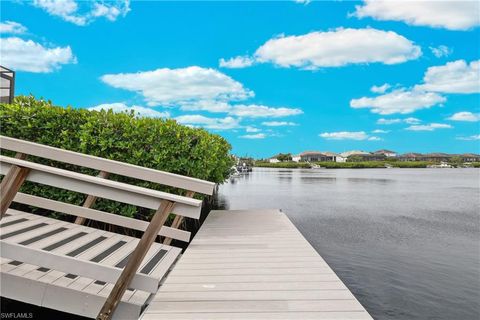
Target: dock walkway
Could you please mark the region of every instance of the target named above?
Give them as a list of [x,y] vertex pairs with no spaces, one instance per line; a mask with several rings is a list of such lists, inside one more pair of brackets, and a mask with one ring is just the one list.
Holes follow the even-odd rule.
[[313,248],[281,210],[239,210],[237,211],[212,211],[187,249],[167,278],[143,315],[142,320],[177,319],[303,319],[372,319],[368,313],[317,252]]

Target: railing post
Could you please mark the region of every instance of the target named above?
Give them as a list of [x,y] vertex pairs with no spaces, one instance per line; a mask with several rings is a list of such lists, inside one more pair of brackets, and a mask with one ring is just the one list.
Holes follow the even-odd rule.
[[[0,219],[2,219],[10,206],[16,194],[25,180],[26,177],[30,171],[30,169],[21,167],[14,165],[10,169],[3,179],[0,185]],[[28,155],[21,153],[16,153],[15,158],[24,160]]]
[[135,275],[137,271],[159,232],[161,228],[164,224],[172,210],[175,203],[171,201],[162,200],[160,206],[155,213],[151,221],[130,257],[126,265],[102,308],[97,316],[97,320],[107,320],[111,318],[129,284]]
[[[88,195],[82,207],[91,208],[95,202],[97,198],[97,197],[92,195]],[[85,223],[86,219],[86,218],[81,217],[77,217],[75,221],[75,224],[79,224],[82,225]],[[103,178],[107,178],[109,174],[109,173],[104,171],[100,171],[99,175],[97,177]]]
[[[176,215],[172,223],[171,227],[174,228],[178,229],[181,224],[183,220],[183,216],[177,215]],[[163,244],[168,245],[170,245],[172,238],[170,238],[166,237],[163,242]],[[195,192],[191,191],[187,191],[185,195],[186,197],[190,197],[191,198],[194,196]]]

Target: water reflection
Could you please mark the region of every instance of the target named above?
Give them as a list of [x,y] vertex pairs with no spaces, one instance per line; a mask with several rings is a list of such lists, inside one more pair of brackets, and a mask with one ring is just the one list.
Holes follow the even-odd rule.
[[284,211],[315,248],[327,261],[372,315],[379,319],[479,319],[480,311],[480,196],[478,169],[390,169],[334,170],[256,169],[249,176],[221,186],[217,202],[218,207],[227,209],[280,208]]

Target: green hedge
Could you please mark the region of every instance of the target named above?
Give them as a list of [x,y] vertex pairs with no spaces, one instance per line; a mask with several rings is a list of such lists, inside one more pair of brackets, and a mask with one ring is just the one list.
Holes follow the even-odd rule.
[[[13,104],[0,104],[1,135],[12,137],[137,165],[198,178],[218,183],[222,183],[228,176],[233,161],[230,155],[231,146],[224,138],[201,129],[187,127],[170,120],[137,117],[132,113],[114,113],[110,110],[101,112],[53,106],[50,101],[38,100],[31,96],[21,96],[16,98]],[[79,194],[41,185],[28,183],[22,187],[22,191],[58,200],[79,204],[84,201],[85,196]],[[136,216],[139,211],[133,207],[102,199],[96,203],[95,208],[128,216]],[[111,179],[127,182],[159,190],[178,191],[155,184],[112,175]],[[96,175],[95,171],[54,162],[39,158],[39,162]]]

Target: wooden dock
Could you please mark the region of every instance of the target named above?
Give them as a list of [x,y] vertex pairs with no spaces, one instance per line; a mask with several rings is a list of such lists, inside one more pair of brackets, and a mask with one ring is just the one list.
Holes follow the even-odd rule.
[[176,319],[322,319],[372,319],[368,313],[317,252],[313,248],[284,214],[279,210],[256,210],[242,211],[212,211],[187,249],[156,294],[142,317],[143,320]]

